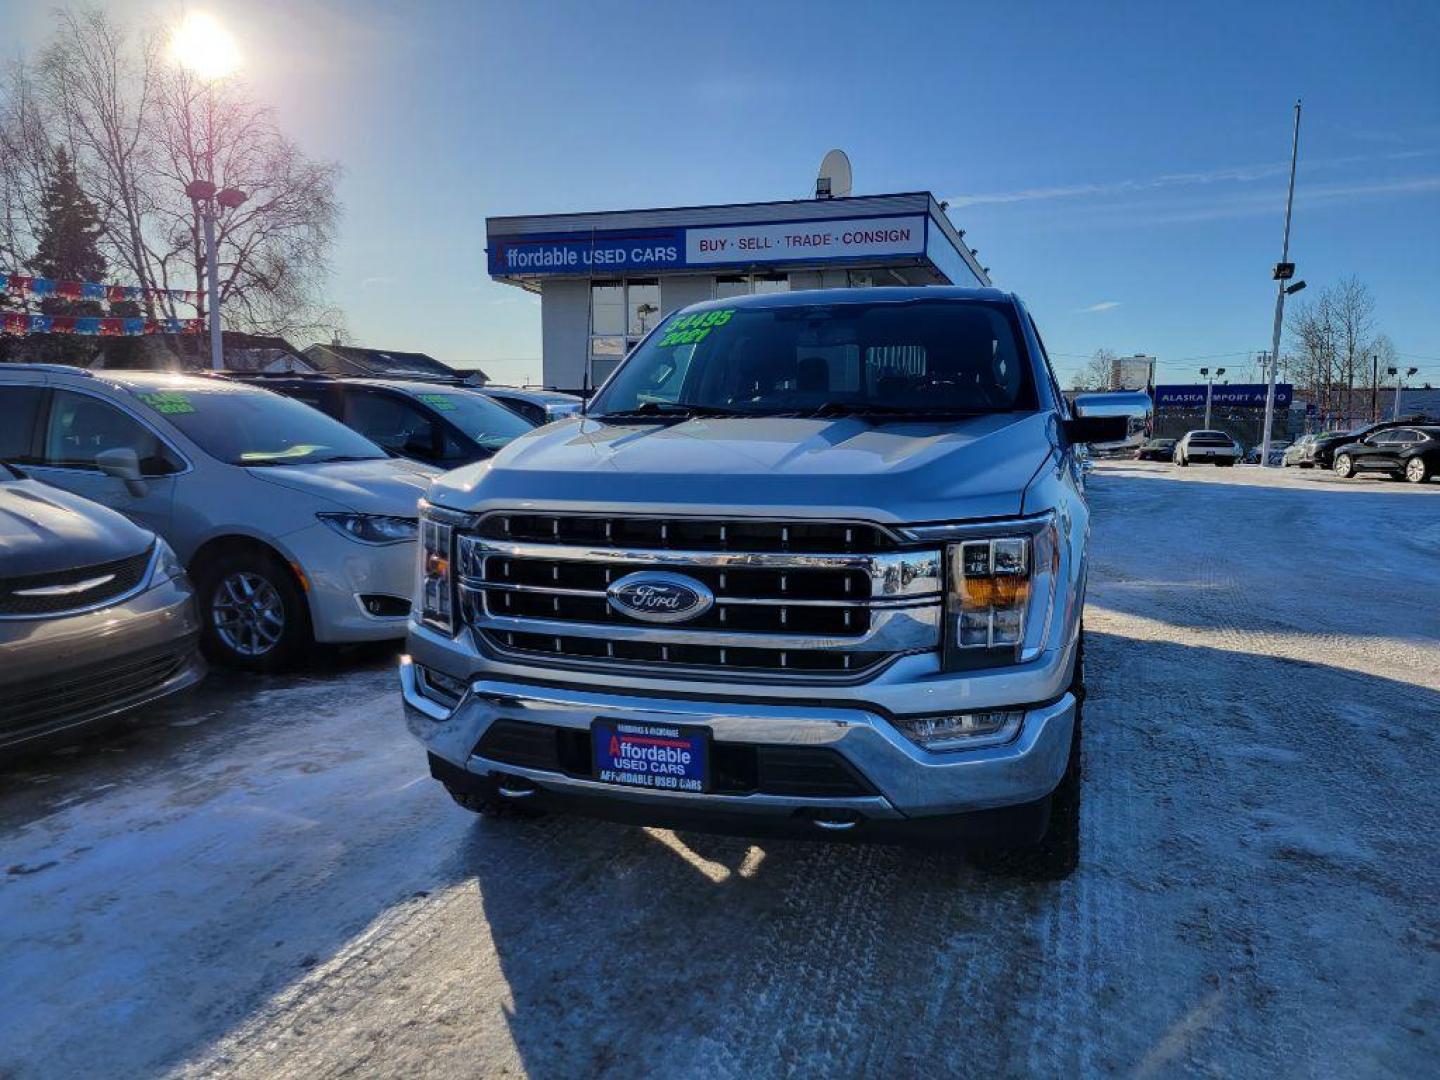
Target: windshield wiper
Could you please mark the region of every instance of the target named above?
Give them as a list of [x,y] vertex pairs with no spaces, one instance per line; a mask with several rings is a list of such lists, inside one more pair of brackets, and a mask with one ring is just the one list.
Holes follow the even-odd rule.
[[752,412],[725,407],[685,403],[663,402],[646,402],[636,408],[589,415],[590,419],[632,419],[636,418],[685,419],[704,417],[735,417],[755,415]]

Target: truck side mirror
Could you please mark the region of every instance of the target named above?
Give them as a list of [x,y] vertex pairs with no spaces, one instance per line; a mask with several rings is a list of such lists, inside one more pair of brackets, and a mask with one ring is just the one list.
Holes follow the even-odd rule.
[[125,484],[127,490],[132,496],[141,497],[147,493],[147,488],[143,480],[138,456],[132,448],[123,447],[102,451],[96,454],[95,463],[106,475],[122,480]]
[[1124,416],[1080,416],[1066,419],[1063,426],[1067,440],[1072,443],[1086,444],[1123,442],[1128,436],[1129,420]]

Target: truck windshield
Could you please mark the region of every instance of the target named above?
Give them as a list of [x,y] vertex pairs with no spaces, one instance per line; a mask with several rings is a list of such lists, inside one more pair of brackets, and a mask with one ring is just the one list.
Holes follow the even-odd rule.
[[590,413],[599,416],[926,414],[962,414],[1030,410],[1038,407],[1035,386],[1013,307],[1002,302],[944,299],[763,306],[717,304],[671,317],[643,342],[601,392]]

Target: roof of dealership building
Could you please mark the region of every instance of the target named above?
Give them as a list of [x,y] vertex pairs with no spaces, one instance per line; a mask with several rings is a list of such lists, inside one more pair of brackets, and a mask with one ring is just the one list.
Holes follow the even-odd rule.
[[[602,238],[654,244],[657,251],[673,245],[674,254],[636,260],[631,264],[593,265],[594,272],[643,269],[655,273],[721,272],[738,269],[819,266],[842,260],[858,263],[916,263],[931,268],[934,283],[990,284],[988,275],[932,193],[925,191],[848,197],[491,217],[486,219],[490,275],[499,281],[529,286],[535,273],[589,276],[593,264],[574,256],[569,266],[540,263],[546,245],[583,247]],[[813,244],[809,231],[796,228],[794,243],[773,235],[773,246],[730,244],[726,231],[744,227],[823,226],[829,223],[849,227],[846,244]],[[884,224],[913,231],[908,246],[870,235]]]

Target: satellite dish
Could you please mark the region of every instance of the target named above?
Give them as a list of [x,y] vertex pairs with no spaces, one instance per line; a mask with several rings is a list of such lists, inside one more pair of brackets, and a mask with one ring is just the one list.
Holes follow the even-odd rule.
[[849,197],[852,192],[852,172],[850,162],[844,150],[834,149],[826,153],[821,163],[816,182],[816,199]]

